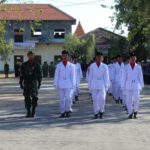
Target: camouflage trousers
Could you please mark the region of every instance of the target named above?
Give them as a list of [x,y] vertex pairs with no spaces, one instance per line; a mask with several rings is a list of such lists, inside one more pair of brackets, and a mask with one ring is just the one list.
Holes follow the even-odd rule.
[[32,107],[30,106],[35,107],[37,106],[38,96],[38,85],[37,81],[33,81],[29,83],[26,83],[25,81],[24,86],[23,94],[25,98],[25,107],[26,109],[30,109]]

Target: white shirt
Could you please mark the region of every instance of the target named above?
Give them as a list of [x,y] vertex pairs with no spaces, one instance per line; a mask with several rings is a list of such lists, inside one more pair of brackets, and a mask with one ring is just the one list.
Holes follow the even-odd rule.
[[124,68],[124,70],[122,78],[121,88],[125,90],[133,90],[137,89],[141,90],[144,86],[143,75],[142,70],[140,65],[136,64],[135,63],[134,69],[132,69],[130,64],[127,64]]
[[82,68],[81,70],[81,65],[78,63],[74,64],[75,66],[76,80],[77,87],[78,85],[79,87],[80,82],[83,77]]
[[108,90],[108,89],[110,85],[109,77],[108,66],[105,64],[101,63],[99,67],[98,67],[96,63],[94,63],[90,65],[89,80],[89,88],[92,90],[98,89],[101,90]]
[[54,81],[54,85],[56,89],[60,89],[73,88],[75,87],[75,70],[72,64],[73,63],[67,62],[67,64],[65,67],[64,65],[61,61],[57,66],[55,72]]

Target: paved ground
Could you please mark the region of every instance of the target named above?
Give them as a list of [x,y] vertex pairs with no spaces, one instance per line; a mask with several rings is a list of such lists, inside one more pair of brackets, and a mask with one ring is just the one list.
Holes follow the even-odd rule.
[[140,112],[137,120],[126,120],[127,116],[126,112],[122,109],[121,105],[115,104],[113,100],[109,97],[107,97],[106,108],[106,112],[103,120],[95,120],[91,118],[93,117],[91,99],[88,93],[87,84],[83,81],[81,85],[81,91],[80,100],[74,106],[74,112],[71,118],[63,119],[58,118],[59,114],[59,102],[55,92],[52,86],[52,81],[48,79],[43,81],[41,89],[39,93],[39,97],[40,97],[38,110],[36,118],[24,118],[25,111],[24,108],[22,93],[18,85],[18,79],[0,79],[0,150],[97,150],[150,150],[150,86],[146,86],[142,94],[141,99]]

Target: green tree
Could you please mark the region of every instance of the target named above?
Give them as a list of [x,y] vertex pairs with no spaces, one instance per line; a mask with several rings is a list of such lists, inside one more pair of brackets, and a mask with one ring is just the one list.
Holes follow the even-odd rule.
[[6,41],[5,34],[5,24],[6,22],[5,21],[1,21],[0,24],[0,52],[1,60],[3,60],[5,64],[9,59],[9,56],[12,54],[13,50],[12,42],[10,41]]
[[87,63],[93,58],[95,50],[95,39],[94,35],[90,35],[86,40],[82,39],[80,39],[74,35],[70,34],[68,34],[67,36],[66,34],[64,46],[63,48],[69,51],[69,53],[73,56],[77,57],[79,61],[83,63]]
[[148,0],[115,0],[116,4],[115,7],[116,11],[115,16],[116,14],[116,19],[117,23],[116,24],[116,28],[119,29],[122,25],[126,25],[129,31],[128,38],[130,49],[136,51],[139,56],[139,60],[146,60],[148,55],[148,53],[147,49],[149,45],[150,41],[150,16],[149,18],[150,10],[150,1]]
[[86,62],[88,62],[88,63],[92,60],[95,55],[95,47],[96,43],[95,36],[94,34],[90,34],[86,40],[85,45],[84,44],[86,51]]

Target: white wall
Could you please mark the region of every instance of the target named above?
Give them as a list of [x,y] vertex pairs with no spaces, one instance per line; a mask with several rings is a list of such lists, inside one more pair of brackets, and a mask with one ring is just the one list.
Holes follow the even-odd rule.
[[[41,55],[42,59],[42,65],[44,61],[48,61],[47,62],[49,65],[50,61],[54,61],[54,55],[61,55],[62,47],[64,45],[60,44],[48,44],[50,45],[44,44],[36,44],[36,46],[34,50],[32,50],[35,54],[36,55]],[[24,57],[24,61],[28,60],[27,59],[27,52],[29,51],[25,50],[23,50],[19,49],[21,50],[17,49],[19,50],[14,50],[14,52],[10,58],[10,61],[9,59],[8,63],[10,67],[10,71],[14,71],[14,56],[17,55],[23,55]],[[1,60],[0,62],[0,71],[3,71],[4,65],[4,64]]]

